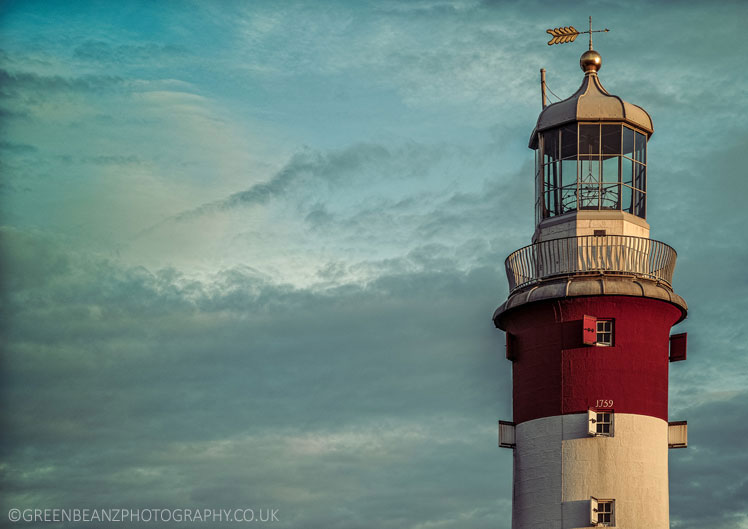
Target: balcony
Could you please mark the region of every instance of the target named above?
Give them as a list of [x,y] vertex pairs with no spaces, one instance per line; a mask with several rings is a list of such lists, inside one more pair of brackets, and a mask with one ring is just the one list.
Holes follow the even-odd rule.
[[674,249],[664,243],[646,238],[618,235],[608,236],[587,236],[571,237],[549,240],[524,247],[514,252],[507,257],[505,264],[511,294],[522,288],[551,278],[581,275],[623,275],[648,279],[663,285],[672,292],[671,284],[677,255]]

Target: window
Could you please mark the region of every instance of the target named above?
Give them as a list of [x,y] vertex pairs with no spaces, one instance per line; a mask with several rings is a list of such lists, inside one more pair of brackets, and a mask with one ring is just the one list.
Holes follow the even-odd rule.
[[596,433],[599,435],[610,435],[611,431],[612,421],[612,413],[606,412],[596,413]]
[[590,521],[594,521],[599,526],[614,526],[614,500],[597,500],[597,507],[595,515],[597,515]]
[[614,346],[614,320],[610,318],[605,319],[592,316],[584,315],[582,323],[582,343],[586,345]]
[[592,436],[607,436],[612,437],[614,434],[614,414],[613,410],[605,410],[599,411],[595,409],[590,409],[588,412],[588,434]]
[[603,346],[613,346],[613,320],[609,319],[599,319],[596,323],[596,345]]
[[539,134],[536,158],[536,218],[540,220],[578,210],[620,210],[646,219],[646,149],[647,135],[623,124],[574,123],[561,127],[547,130]]
[[611,499],[598,499],[594,497],[590,497],[590,523],[594,526],[615,526],[615,500]]

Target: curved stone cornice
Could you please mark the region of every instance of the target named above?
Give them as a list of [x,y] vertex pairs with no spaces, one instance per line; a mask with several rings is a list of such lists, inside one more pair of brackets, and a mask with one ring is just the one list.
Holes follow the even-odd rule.
[[497,328],[502,328],[501,319],[509,312],[517,308],[531,303],[545,300],[589,296],[624,296],[643,297],[661,300],[672,304],[679,308],[681,312],[680,322],[686,317],[688,308],[686,301],[667,287],[654,281],[634,277],[608,276],[600,274],[581,276],[572,276],[539,282],[514,292],[493,314],[493,320]]

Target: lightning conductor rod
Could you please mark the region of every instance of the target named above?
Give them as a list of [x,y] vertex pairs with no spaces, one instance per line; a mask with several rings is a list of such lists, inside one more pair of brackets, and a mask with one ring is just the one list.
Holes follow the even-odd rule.
[[545,69],[540,68],[540,72],[541,88],[542,102],[542,106],[544,109],[547,105],[546,84],[546,75],[545,77],[546,72]]

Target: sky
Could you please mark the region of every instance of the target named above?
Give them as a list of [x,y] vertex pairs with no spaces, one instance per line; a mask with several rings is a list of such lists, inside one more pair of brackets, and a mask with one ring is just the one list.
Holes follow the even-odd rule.
[[689,422],[689,448],[670,451],[670,504],[672,528],[748,529],[748,304],[745,153],[748,140],[745,22],[748,12],[745,2],[482,2],[469,0],[250,2],[226,1],[1,2],[0,7],[0,253],[3,347],[0,368],[0,517],[5,525],[9,508],[276,508],[279,520],[270,525],[292,529],[510,528],[513,453],[497,447],[497,419],[511,419],[511,366],[504,357],[504,335],[492,325],[491,314],[509,295],[502,262],[509,253],[529,243],[533,228],[533,152],[526,146],[540,108],[539,68],[546,68],[548,87],[564,99],[583,81],[578,63],[586,41],[548,47],[546,28],[592,23],[612,30],[594,40],[604,62],[599,77],[607,90],[647,109],[656,127],[649,145],[649,217],[651,235],[679,251],[673,287],[690,304],[689,318],[673,330],[689,333],[689,360],[670,366],[670,419]]

